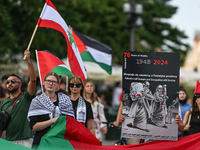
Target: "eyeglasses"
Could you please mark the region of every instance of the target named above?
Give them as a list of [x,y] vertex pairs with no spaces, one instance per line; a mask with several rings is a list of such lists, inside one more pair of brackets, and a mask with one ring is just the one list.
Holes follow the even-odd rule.
[[48,84],[57,84],[59,82],[48,80],[43,80]]
[[75,83],[69,83],[69,87],[73,88],[74,86],[78,88],[81,88],[79,87],[83,84],[79,83],[73,84]]
[[17,82],[17,83],[21,83],[20,82],[15,80],[16,79],[10,79],[12,80],[8,80],[7,79],[6,84],[12,83],[13,84]]

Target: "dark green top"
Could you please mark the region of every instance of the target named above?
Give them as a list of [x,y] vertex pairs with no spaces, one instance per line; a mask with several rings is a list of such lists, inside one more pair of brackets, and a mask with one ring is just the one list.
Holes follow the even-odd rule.
[[[32,98],[28,91],[25,91],[18,99],[13,107],[11,115],[11,119],[8,125],[6,132],[6,140],[12,141],[16,140],[20,140],[28,138],[31,138],[33,134],[32,135],[32,131],[30,128],[28,123],[27,116],[29,108]],[[18,97],[11,99],[9,97],[4,99],[3,100],[0,104],[0,111],[4,111],[10,106],[11,106],[16,99]]]

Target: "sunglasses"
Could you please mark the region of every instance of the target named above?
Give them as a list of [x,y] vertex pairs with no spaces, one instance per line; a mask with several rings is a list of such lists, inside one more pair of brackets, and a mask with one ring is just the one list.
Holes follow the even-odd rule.
[[195,93],[194,97],[195,95],[195,98],[200,98],[200,93]]
[[17,82],[17,83],[21,83],[20,82],[15,80],[16,79],[10,79],[12,80],[8,80],[7,79],[6,84],[12,83],[13,84]]
[[75,83],[69,83],[69,87],[73,88],[74,86],[78,88],[81,88],[79,87],[83,84],[79,83],[73,84]]

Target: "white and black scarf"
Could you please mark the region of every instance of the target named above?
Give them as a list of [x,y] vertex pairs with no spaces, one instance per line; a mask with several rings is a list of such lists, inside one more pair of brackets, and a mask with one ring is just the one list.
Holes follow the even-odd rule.
[[83,97],[80,96],[78,100],[78,102],[76,114],[76,120],[80,122],[85,123],[86,121],[86,105],[84,100]]
[[50,119],[51,119],[60,115],[60,114],[64,115],[68,115],[69,116],[74,117],[74,113],[71,101],[69,97],[61,92],[60,92],[56,94],[58,94],[58,98],[59,102],[58,101],[58,106],[55,106],[51,100],[46,94],[47,93],[43,93],[40,95],[35,97],[32,101],[29,109],[28,116],[28,121],[30,116],[35,116],[40,115],[49,114]]

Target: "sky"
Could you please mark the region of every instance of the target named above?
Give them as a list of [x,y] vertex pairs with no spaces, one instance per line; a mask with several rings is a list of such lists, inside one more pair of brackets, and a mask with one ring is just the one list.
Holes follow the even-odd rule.
[[191,46],[193,47],[194,45],[194,41],[195,33],[196,31],[200,31],[200,0],[171,0],[170,5],[177,6],[178,8],[177,13],[173,15],[173,17],[167,21],[172,25],[178,27],[178,29],[185,32],[185,33],[188,37],[189,38],[185,41],[183,42],[187,42]]

